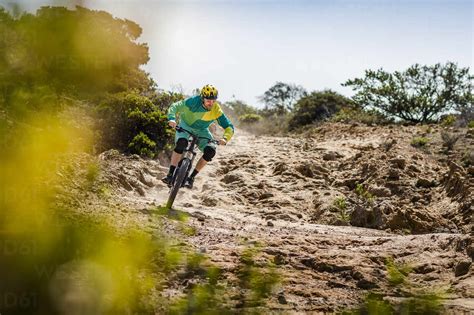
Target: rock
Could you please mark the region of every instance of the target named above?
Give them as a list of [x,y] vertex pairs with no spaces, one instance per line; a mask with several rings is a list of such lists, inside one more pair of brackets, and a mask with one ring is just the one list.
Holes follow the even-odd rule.
[[198,211],[194,212],[193,211],[190,215],[193,217],[195,217],[198,221],[203,222],[207,219],[207,216],[204,214]]
[[334,183],[335,186],[345,186],[351,189],[355,189],[356,185],[362,180],[358,178],[346,178],[348,179],[336,180]]
[[364,278],[361,279],[356,283],[357,287],[363,289],[368,290],[373,289],[378,287],[378,286],[371,278],[371,280]]
[[398,170],[394,168],[390,168],[388,172],[388,179],[393,180],[399,180],[400,178],[400,174],[399,170]]
[[202,204],[209,207],[213,207],[217,205],[218,204],[218,200],[214,198],[209,196],[206,196],[202,198]]
[[128,191],[132,191],[133,189],[133,188],[129,183],[125,175],[121,173],[119,173],[118,176],[118,180],[121,186],[127,190]]
[[444,187],[448,194],[448,196],[456,199],[462,201],[472,194],[472,190],[469,186],[469,182],[466,178],[467,174],[463,167],[453,162],[451,162],[449,166],[449,172],[443,176],[443,183]]
[[342,155],[336,152],[332,151],[328,152],[323,155],[323,160],[328,161],[332,161],[337,159],[343,157]]
[[467,254],[471,259],[472,260],[474,260],[474,244],[472,244],[468,246],[466,250]]
[[307,162],[300,165],[296,166],[295,170],[304,176],[312,178],[313,176],[314,178],[314,173],[313,171],[310,163]]
[[222,182],[227,184],[236,182],[241,181],[241,177],[236,174],[226,174],[221,180]]
[[286,264],[286,260],[284,256],[283,255],[278,253],[278,254],[275,255],[273,260],[276,265],[282,265]]
[[276,163],[273,170],[273,174],[276,175],[280,175],[287,170],[288,170],[288,167],[286,163],[282,162],[277,162],[279,163]]
[[422,199],[422,196],[420,194],[414,193],[412,197],[410,199],[411,202],[416,202]]
[[377,197],[387,197],[391,196],[391,192],[389,188],[376,186],[372,186],[368,188],[368,192]]
[[[350,224],[354,226],[370,228],[384,228],[386,224],[387,216],[383,211],[389,212],[393,211],[388,204],[382,207],[374,207],[373,209],[367,208],[363,206],[357,205],[352,212],[350,216]],[[389,207],[386,209],[383,207]]]
[[396,158],[390,159],[389,162],[394,166],[398,167],[400,169],[404,169],[406,164],[406,160],[404,158],[398,157]]
[[435,180],[432,180],[424,178],[419,178],[416,183],[416,187],[429,188],[435,187],[437,184]]
[[138,178],[140,182],[149,187],[153,187],[154,185],[153,181],[149,179],[146,178],[144,172],[140,171],[139,170]]
[[467,260],[465,261],[461,261],[456,264],[455,269],[455,276],[458,277],[467,274],[469,270],[471,265],[471,261],[467,261]]
[[410,171],[415,172],[413,173],[417,173],[421,172],[416,165],[412,164],[410,165],[409,165],[407,169]]
[[274,196],[274,194],[270,192],[263,192],[262,194],[258,196],[258,200],[262,200],[270,198]]
[[144,189],[140,186],[136,188],[136,190],[140,195],[141,196],[145,196],[146,193]]
[[413,267],[413,272],[417,273],[418,274],[426,274],[435,271],[435,269],[431,263],[423,263],[419,265]]
[[267,226],[273,227],[274,225],[272,221],[268,221],[267,224]]
[[467,171],[470,175],[474,175],[474,166],[469,166]]
[[287,304],[287,301],[285,297],[283,292],[281,292],[279,293],[277,298],[279,303],[282,304]]

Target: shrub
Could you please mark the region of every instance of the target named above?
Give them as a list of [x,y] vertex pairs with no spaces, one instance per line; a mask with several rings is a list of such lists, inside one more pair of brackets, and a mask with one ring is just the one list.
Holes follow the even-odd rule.
[[386,267],[388,276],[388,280],[391,285],[399,285],[405,282],[408,275],[412,270],[413,269],[409,266],[404,264],[404,265],[395,264],[395,263],[393,259],[394,258],[388,257],[385,262]]
[[441,121],[441,125],[444,127],[448,127],[453,125],[456,121],[456,117],[453,115],[446,115]]
[[474,120],[471,120],[468,124],[468,128],[474,128]]
[[250,114],[256,114],[257,110],[253,107],[239,100],[234,100],[221,105],[229,109],[233,112],[235,116],[239,117],[243,115]]
[[343,108],[347,108],[351,106],[352,102],[344,96],[330,90],[319,92],[314,92],[301,98],[296,104],[289,123],[289,130],[294,130],[299,127],[315,123],[330,117]]
[[183,94],[179,93],[164,91],[163,92],[155,91],[149,97],[151,101],[160,111],[165,112],[166,112],[172,103],[182,100],[185,98]]
[[333,117],[332,115],[331,121],[336,122],[345,122],[343,123],[358,122],[363,123],[369,125],[373,125],[386,124],[392,121],[386,117],[381,113],[374,110],[366,110],[359,108],[343,108],[337,112]]
[[416,137],[412,139],[411,144],[414,147],[420,148],[418,147],[424,147],[428,144],[429,140],[428,138],[422,137]]
[[262,116],[261,116],[257,114],[246,114],[239,117],[239,122],[243,124],[251,124],[256,123],[262,120]]
[[338,211],[340,221],[341,220],[344,222],[348,222],[350,221],[350,217],[347,211],[347,206],[346,199],[343,197],[338,197],[333,201],[333,205]]
[[143,156],[153,157],[154,156],[154,152],[156,148],[156,142],[150,140],[148,136],[142,132],[140,130],[140,133],[133,138],[132,142],[130,142],[128,146],[130,151],[133,152],[137,153]]
[[367,201],[370,203],[371,203],[374,201],[375,197],[370,193],[366,190],[362,184],[357,183],[356,186],[355,191],[358,196]]
[[342,210],[346,209],[347,206],[346,201],[344,197],[339,197],[335,199],[333,203],[334,206],[339,209]]
[[152,156],[161,150],[165,149],[172,139],[172,131],[168,128],[166,115],[161,111],[146,97],[142,96],[135,92],[129,93],[119,93],[110,96],[97,107],[96,112],[99,119],[99,132],[101,136],[101,145],[104,150],[112,148],[116,148],[123,151],[148,156]]
[[457,134],[451,133],[444,131],[441,132],[441,137],[443,142],[443,146],[446,147],[447,151],[451,151],[458,140],[460,138],[461,134]]

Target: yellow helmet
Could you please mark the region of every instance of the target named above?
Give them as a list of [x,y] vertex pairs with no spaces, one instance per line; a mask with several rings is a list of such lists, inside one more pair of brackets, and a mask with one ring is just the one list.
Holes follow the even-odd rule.
[[200,94],[202,98],[209,99],[213,99],[213,100],[217,99],[218,95],[218,93],[217,89],[213,85],[207,84],[201,89],[201,93]]

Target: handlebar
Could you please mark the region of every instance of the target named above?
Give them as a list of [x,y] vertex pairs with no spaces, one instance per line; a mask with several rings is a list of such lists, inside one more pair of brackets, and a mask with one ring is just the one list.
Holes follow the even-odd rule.
[[208,140],[209,143],[213,143],[217,145],[219,145],[219,141],[214,139],[212,139],[205,137],[200,137],[185,129],[179,126],[176,126],[174,129],[180,132],[184,131],[185,132],[198,139],[204,139]]

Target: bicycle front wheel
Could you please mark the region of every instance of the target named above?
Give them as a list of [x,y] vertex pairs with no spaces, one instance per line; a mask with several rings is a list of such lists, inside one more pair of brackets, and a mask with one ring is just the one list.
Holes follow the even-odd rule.
[[175,179],[172,187],[170,193],[167,203],[166,208],[171,209],[178,192],[182,185],[184,181],[189,167],[191,162],[189,159],[184,159],[178,169],[177,168]]

